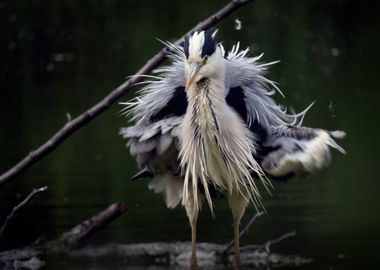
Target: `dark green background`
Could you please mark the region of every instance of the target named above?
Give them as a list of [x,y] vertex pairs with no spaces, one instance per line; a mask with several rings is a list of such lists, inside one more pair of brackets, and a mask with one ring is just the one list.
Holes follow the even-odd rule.
[[[282,253],[296,253],[314,258],[316,262],[304,268],[312,269],[362,269],[374,263],[379,249],[380,225],[378,195],[380,183],[377,169],[379,165],[379,56],[379,1],[309,0],[257,0],[218,25],[218,39],[223,40],[226,50],[239,40],[243,47],[250,46],[252,56],[264,52],[264,61],[282,60],[270,69],[269,78],[278,82],[287,99],[276,96],[277,101],[300,110],[316,99],[304,122],[307,126],[346,130],[348,136],[340,143],[347,151],[347,156],[334,152],[332,166],[310,177],[285,184],[276,184],[273,197],[264,196],[268,216],[261,218],[244,238],[242,244],[260,243],[295,229],[297,236],[273,248]],[[67,113],[75,117],[107,94],[131,75],[162,46],[155,38],[172,41],[228,1],[73,1],[10,1],[0,1],[0,172],[5,171],[30,151],[44,142],[65,123]],[[55,151],[10,183],[0,189],[0,224],[15,205],[34,188],[46,185],[50,188],[18,217],[12,221],[0,243],[1,250],[27,244],[42,235],[52,238],[116,201],[125,201],[129,206],[128,213],[92,238],[91,243],[122,243],[189,240],[190,232],[185,212],[180,207],[174,210],[166,210],[161,196],[148,191],[145,181],[129,183],[128,179],[136,170],[135,163],[124,146],[125,142],[117,134],[120,127],[126,125],[126,119],[118,115],[122,106],[115,104],[107,111],[72,136]],[[198,241],[227,242],[233,237],[230,213],[225,201],[216,202],[216,219],[213,220],[208,210],[204,208],[199,221]],[[234,21],[238,17],[242,22],[242,30],[236,32]],[[255,212],[251,207],[243,220],[243,225]],[[44,269],[58,269],[50,264]],[[128,101],[132,93],[122,99]]]

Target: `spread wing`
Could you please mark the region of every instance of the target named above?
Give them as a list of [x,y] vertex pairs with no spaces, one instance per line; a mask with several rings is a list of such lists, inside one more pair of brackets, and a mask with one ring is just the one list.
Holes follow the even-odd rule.
[[168,207],[172,208],[178,205],[182,197],[182,180],[179,176],[179,168],[178,153],[179,145],[178,136],[180,131],[179,127],[183,119],[183,111],[186,111],[186,96],[184,103],[180,92],[184,92],[183,89],[177,88],[169,98],[166,105],[148,118],[143,118],[137,121],[135,125],[121,129],[120,133],[124,138],[128,139],[127,145],[130,149],[131,156],[134,156],[141,171],[131,179],[136,179],[144,177],[152,177],[148,187],[156,192],[163,192],[165,196],[165,200]]
[[264,77],[267,68],[271,63],[259,64],[260,57],[250,58],[246,57],[247,51],[239,51],[238,43],[227,56],[227,81],[230,87],[226,98],[227,102],[241,117],[256,137],[256,142],[260,148],[256,158],[268,176],[277,179],[289,178],[290,176],[311,173],[328,165],[330,160],[330,148],[334,148],[344,153],[343,149],[334,140],[345,136],[345,132],[339,131],[330,132],[322,129],[314,129],[301,126],[303,118],[312,104],[302,112],[298,114],[288,114],[285,109],[275,103],[271,96],[277,91],[282,94],[275,84]]
[[290,126],[280,126],[278,127],[271,127],[267,132],[267,136],[261,143],[264,153],[261,164],[265,172],[274,177],[288,177],[294,175],[300,176],[314,172],[325,167],[329,164],[331,159],[330,152],[330,148],[334,148],[345,154],[344,149],[337,144],[334,139],[343,138],[346,134],[341,131],[335,131],[331,132],[321,129],[316,129],[304,127]]
[[[266,128],[271,126],[290,125],[298,125],[302,123],[303,118],[310,106],[305,110],[298,114],[288,114],[283,106],[276,104],[272,97],[277,92],[283,96],[283,94],[274,82],[265,77],[268,67],[273,64],[277,63],[277,61],[268,63],[261,63],[260,60],[263,54],[256,57],[247,57],[248,49],[239,52],[239,43],[232,47],[226,58],[226,85],[229,90],[226,98],[228,103],[240,113],[244,109],[240,108],[245,105],[246,115],[244,118],[249,127],[256,121]],[[239,98],[245,100],[239,104],[236,103]]]
[[170,55],[174,64],[156,70],[157,76],[152,76],[152,80],[142,89],[137,98],[126,104],[127,113],[135,123],[131,126],[121,129],[120,133],[124,138],[129,139],[127,145],[130,149],[131,155],[134,156],[141,171],[131,178],[134,179],[145,177],[152,177],[148,187],[156,192],[163,192],[168,207],[174,207],[181,201],[183,180],[179,175],[179,163],[178,156],[179,142],[178,138],[180,130],[180,125],[187,108],[187,100],[183,85],[185,84],[184,67],[182,56],[183,52],[180,48],[171,47],[177,51]]

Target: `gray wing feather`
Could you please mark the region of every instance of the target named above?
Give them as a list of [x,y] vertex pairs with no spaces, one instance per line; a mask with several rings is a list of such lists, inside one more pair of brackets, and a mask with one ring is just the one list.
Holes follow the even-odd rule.
[[345,154],[344,149],[337,144],[334,139],[343,138],[346,134],[342,131],[337,131],[331,132],[321,129],[315,129],[304,127],[279,126],[270,128],[266,141],[262,144],[265,148],[270,149],[263,159],[261,164],[263,169],[270,175],[277,177],[285,176],[290,174],[301,175],[307,174],[323,168],[329,164],[331,159],[330,148],[334,148]]
[[146,152],[150,152],[151,151],[157,147],[157,141],[156,139],[146,140],[142,142],[141,141],[137,139],[131,138],[130,141],[130,151],[131,155],[135,156],[135,155]]
[[156,192],[163,192],[166,203],[168,207],[172,208],[178,205],[182,197],[182,187],[183,181],[181,177],[177,176],[179,166],[178,159],[178,134],[183,117],[170,117],[152,123],[146,119],[142,119],[134,125],[120,130],[122,137],[129,140],[127,144],[130,148],[131,155],[135,157],[137,163],[139,168],[150,172],[153,177],[149,183],[148,187]]
[[272,97],[276,91],[283,95],[275,83],[265,77],[268,66],[277,62],[267,63],[260,63],[261,55],[252,58],[247,57],[248,49],[240,51],[237,43],[227,55],[226,68],[226,89],[237,87],[243,88],[244,98],[247,114],[247,124],[249,127],[258,126],[267,134],[265,141],[261,142],[262,147],[267,151],[262,158],[262,167],[269,175],[273,176],[280,177],[292,174],[300,175],[312,172],[327,166],[330,161],[330,148],[334,148],[344,153],[344,149],[337,144],[334,139],[340,138],[344,137],[344,132],[340,131],[331,132],[321,129],[316,129],[301,127],[304,116],[313,104],[309,105],[305,110],[297,114],[291,114],[287,113],[285,108],[275,103]]
[[170,135],[172,134],[167,133],[166,134],[162,134],[159,138],[159,142],[157,144],[157,154],[161,156],[165,154],[165,153],[169,148],[172,144],[174,139],[172,138],[174,137]]
[[124,102],[126,114],[130,116],[131,121],[137,122],[134,125],[120,130],[120,134],[129,141],[130,150],[140,168],[147,168],[154,176],[150,182],[148,187],[156,192],[163,192],[168,207],[174,207],[181,201],[183,180],[177,176],[179,163],[178,162],[178,138],[180,131],[180,125],[184,116],[171,117],[152,121],[152,117],[162,110],[169,102],[177,88],[185,85],[184,62],[184,54],[182,48],[168,43],[167,45],[173,52],[167,56],[172,59],[172,64],[158,69],[153,72],[158,75],[151,77],[156,80],[147,82],[147,84],[140,92],[138,97],[127,103]]
[[129,139],[127,146],[129,146],[132,155],[135,156],[142,153],[153,151],[157,151],[156,155],[161,155],[173,144],[175,139],[177,140],[179,138],[177,136],[173,136],[172,131],[178,128],[182,121],[183,117],[172,117],[170,118],[166,118],[159,121],[153,123],[143,120],[139,121],[133,126],[128,127],[120,129],[120,134],[124,138]]

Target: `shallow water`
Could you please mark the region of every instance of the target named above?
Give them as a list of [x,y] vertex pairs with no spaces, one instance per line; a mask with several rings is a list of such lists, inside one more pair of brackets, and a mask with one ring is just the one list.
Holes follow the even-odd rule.
[[[287,99],[276,96],[276,100],[299,111],[315,100],[315,104],[304,121],[307,126],[346,130],[348,136],[340,143],[347,151],[347,156],[333,152],[333,162],[331,167],[308,178],[276,184],[273,196],[264,196],[268,216],[260,218],[243,240],[242,244],[262,243],[289,231],[297,230],[297,236],[275,246],[273,250],[286,254],[298,254],[313,258],[316,262],[301,268],[310,269],[368,269],[375,263],[380,239],[378,205],[379,180],[374,168],[378,165],[379,147],[377,143],[380,92],[378,88],[379,35],[378,2],[374,1],[255,1],[220,24],[218,36],[227,49],[239,39],[243,47],[249,46],[253,55],[264,52],[264,61],[282,60],[272,67],[267,77],[278,82]],[[48,1],[0,1],[1,58],[0,75],[1,84],[0,113],[0,171],[4,171],[33,149],[42,143],[67,121],[67,115],[76,116],[124,81],[125,77],[134,73],[162,45],[154,39],[171,40],[219,7],[218,3],[183,1],[161,1],[154,6],[150,1]],[[125,142],[117,135],[119,127],[126,125],[126,119],[117,115],[122,106],[113,105],[110,109],[73,135],[55,151],[0,190],[0,224],[14,206],[34,188],[47,185],[49,189],[11,223],[0,243],[1,249],[25,245],[42,235],[52,238],[116,201],[125,201],[129,206],[128,213],[91,238],[90,243],[98,244],[115,242],[124,243],[189,240],[190,232],[184,210],[180,208],[173,210],[166,209],[161,196],[148,191],[145,182],[129,182],[128,178],[135,172],[136,166],[124,146]],[[205,208],[199,218],[198,241],[226,243],[232,238],[231,217],[225,201],[216,201],[216,220]],[[44,269],[67,269],[66,261],[50,260]],[[97,268],[92,264],[74,264],[69,267],[74,269]],[[254,209],[249,209],[242,223],[245,224],[254,213]],[[121,262],[116,265],[109,265],[109,270],[128,267]],[[235,30],[235,18],[242,20],[242,30]],[[131,98],[131,93],[122,100]]]

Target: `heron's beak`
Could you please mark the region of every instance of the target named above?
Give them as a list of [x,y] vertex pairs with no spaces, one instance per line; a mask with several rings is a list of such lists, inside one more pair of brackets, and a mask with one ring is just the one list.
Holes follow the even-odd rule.
[[204,64],[201,62],[192,62],[190,65],[190,70],[187,81],[185,87],[185,91],[187,91],[194,82],[195,79],[200,69]]

